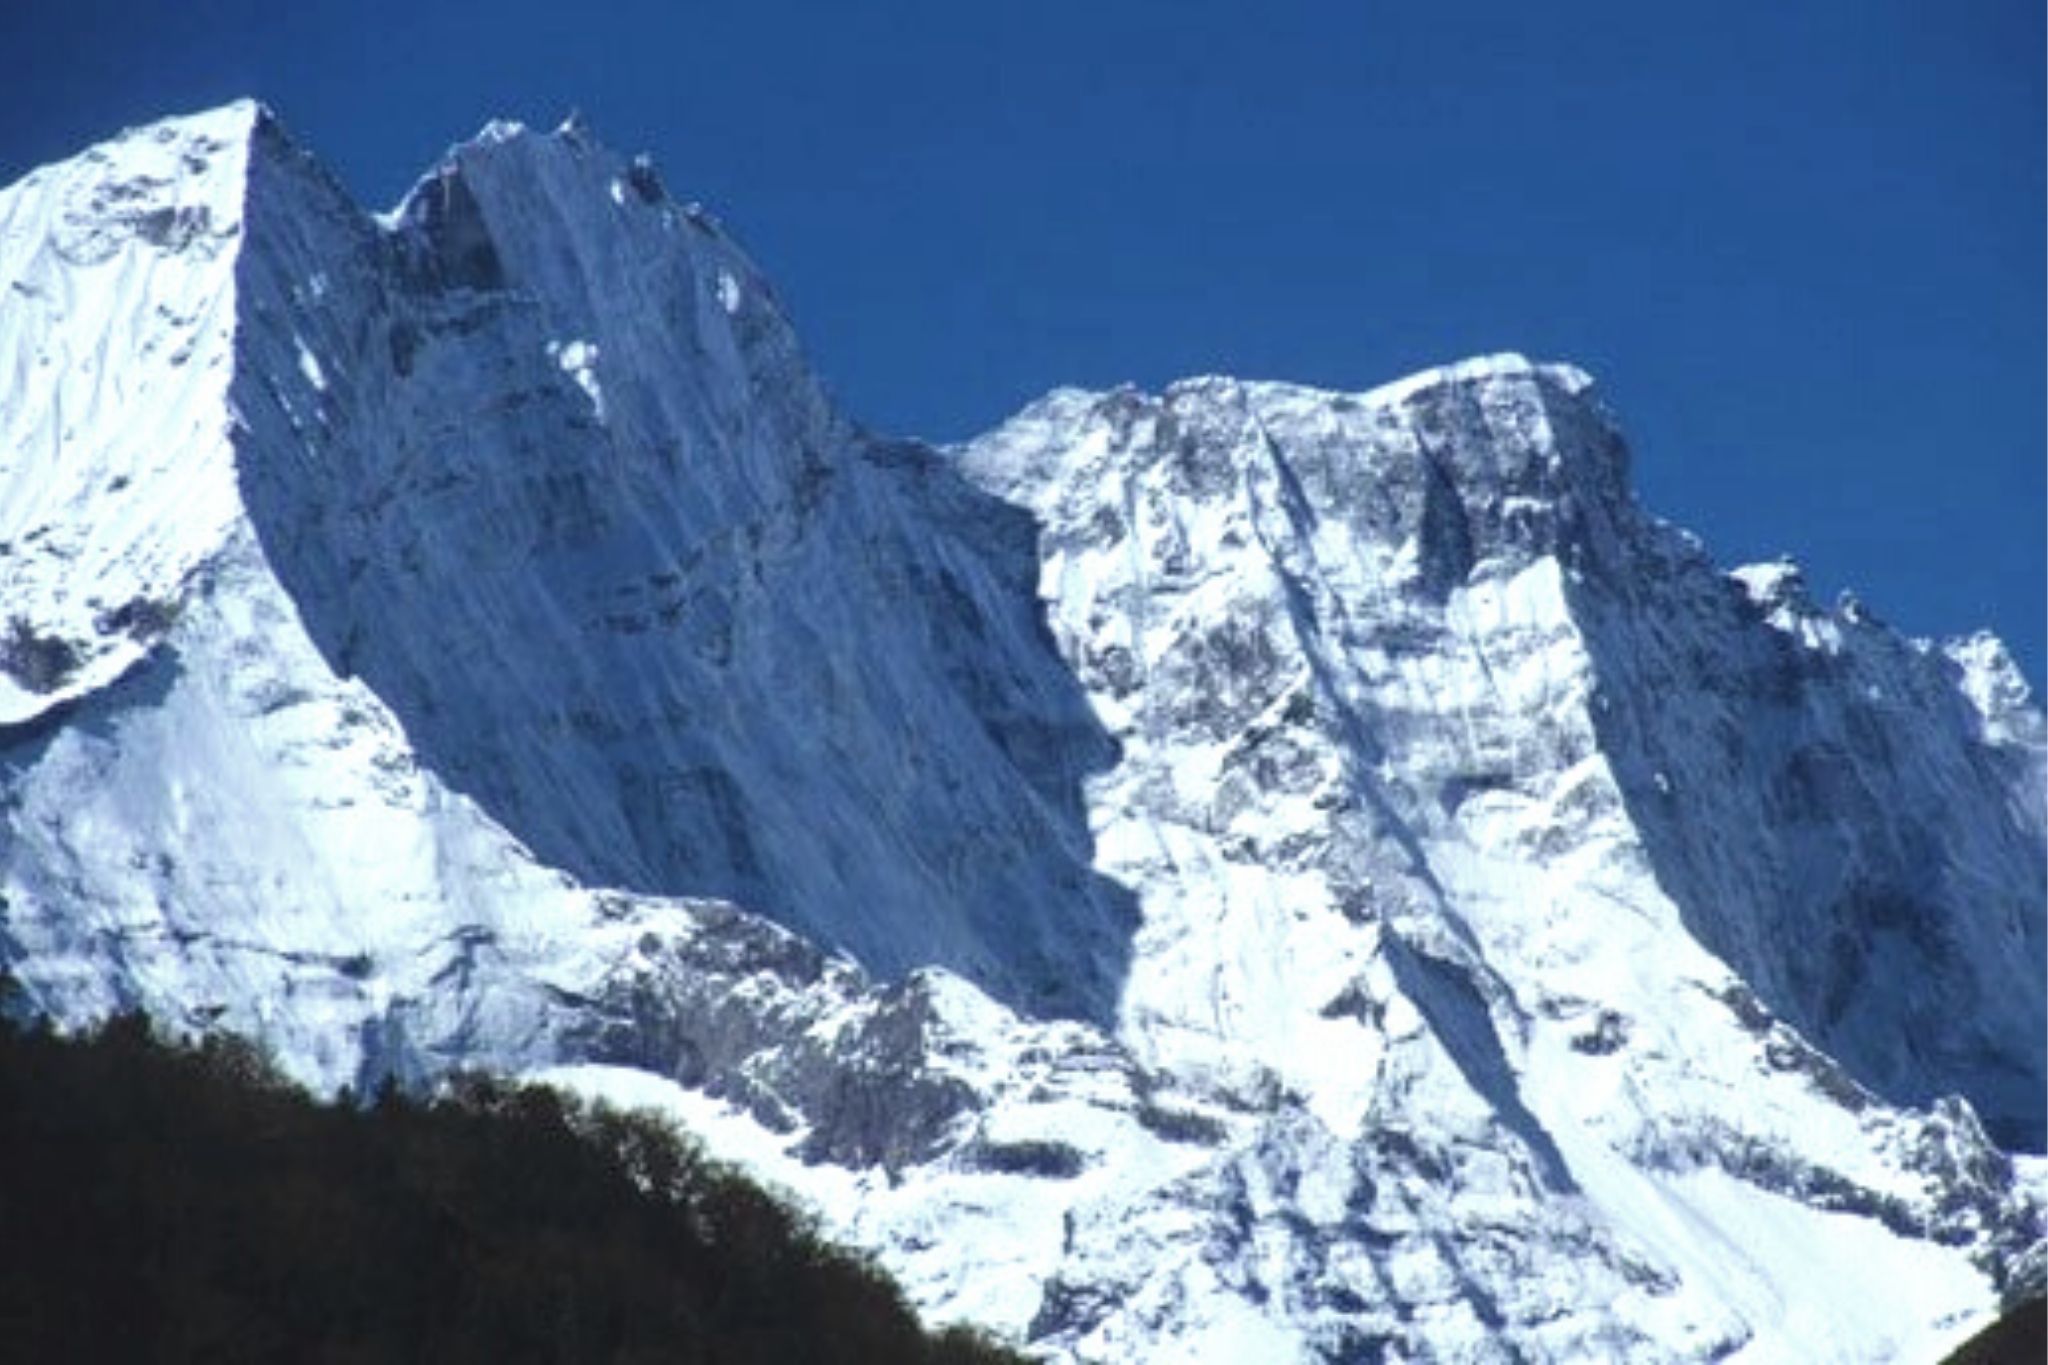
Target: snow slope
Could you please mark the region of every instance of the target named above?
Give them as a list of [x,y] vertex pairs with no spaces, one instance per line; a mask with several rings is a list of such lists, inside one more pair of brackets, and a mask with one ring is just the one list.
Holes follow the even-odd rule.
[[1157,394],[1056,392],[958,452],[869,436],[832,411],[768,285],[716,223],[572,123],[545,135],[498,123],[449,153],[390,215],[369,216],[254,104],[142,128],[0,192],[0,949],[18,1008],[76,1027],[122,1007],[263,1039],[294,1074],[328,1090],[489,1066],[671,1111],[878,1253],[933,1318],[971,1317],[1061,1360],[1882,1360],[1924,1358],[1986,1319],[2043,1254],[2043,1129],[2043,721],[1995,640],[1905,641],[1856,604],[1817,608],[1784,564],[1726,572],[1632,501],[1622,441],[1581,372],[1492,356],[1352,395],[1210,377]]

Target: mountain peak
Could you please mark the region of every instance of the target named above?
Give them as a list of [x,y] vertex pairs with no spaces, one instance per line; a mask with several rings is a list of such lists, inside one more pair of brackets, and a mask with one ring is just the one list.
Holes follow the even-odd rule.
[[236,270],[244,234],[250,147],[267,111],[250,99],[135,128],[0,190],[0,365],[21,384],[0,411],[0,599],[9,605],[8,641],[0,651],[0,725],[22,723],[103,685],[135,663],[156,639],[174,590],[221,542],[236,513],[225,394],[233,372]]
[[[1155,485],[1191,529],[1196,507],[1212,509],[1201,521],[1217,534],[1271,547],[1299,544],[1319,526],[1349,527],[1389,559],[1383,573],[1423,594],[1440,596],[1478,570],[1494,573],[1552,554],[1565,554],[1576,571],[1597,571],[1616,555],[1618,528],[1639,517],[1628,484],[1626,446],[1584,372],[1567,365],[1539,365],[1511,353],[1446,364],[1364,392],[1348,393],[1277,382],[1205,376],[1178,381],[1156,396],[1128,387],[1101,393],[1058,389],[965,449],[969,474],[985,486],[1033,506],[1055,529],[1080,522],[1108,533],[1130,521],[1120,508],[1136,485]],[[1090,520],[1077,507],[1108,503]]]
[[2044,939],[2041,727],[1995,643],[1914,644],[1859,606],[1817,610],[1786,568],[1720,571],[1697,543],[1637,508],[1622,438],[1582,371],[1502,354],[1355,393],[1205,376],[1149,393],[1057,391],[952,455],[863,434],[828,404],[765,280],[718,228],[583,130],[488,127],[435,165],[394,214],[374,220],[253,104],[137,132],[0,194],[0,952],[20,1008],[75,1027],[119,1008],[262,1039],[294,1075],[329,1090],[495,1067],[657,1100],[818,1203],[828,1226],[877,1252],[936,1317],[973,1316],[1060,1360],[1459,1358],[1902,1358],[1988,1312],[2041,1235],[2043,1166],[1991,1145],[2039,1148]]

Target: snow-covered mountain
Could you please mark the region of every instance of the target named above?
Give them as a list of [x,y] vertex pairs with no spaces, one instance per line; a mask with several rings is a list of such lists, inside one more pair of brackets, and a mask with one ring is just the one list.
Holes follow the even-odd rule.
[[1149,394],[1056,392],[960,451],[870,436],[833,411],[767,284],[716,222],[571,124],[545,135],[498,123],[450,153],[389,216],[367,215],[254,104],[141,128],[0,192],[0,938],[14,1008],[80,1026],[119,1008],[263,1039],[292,1073],[326,1090],[488,1066],[667,1108],[879,1255],[933,1319],[974,1318],[1059,1361],[1928,1359],[2043,1276],[2044,741],[2042,716],[1996,640],[1907,641],[1854,602],[1818,607],[1785,563],[1727,571],[1632,500],[1622,440],[1581,372],[1493,356],[1354,395],[1210,377]]

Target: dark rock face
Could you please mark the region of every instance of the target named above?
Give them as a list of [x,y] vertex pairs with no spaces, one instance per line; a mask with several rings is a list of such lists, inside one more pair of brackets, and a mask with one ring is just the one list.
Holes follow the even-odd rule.
[[79,663],[78,651],[62,637],[41,632],[23,616],[11,618],[5,637],[0,639],[0,668],[31,692],[47,693],[55,690],[70,678]]
[[1576,597],[1605,703],[1594,711],[1598,734],[1660,881],[1701,941],[1732,964],[1763,1000],[1864,1086],[1896,1104],[1927,1105],[1946,1092],[1966,1094],[2004,1145],[2042,1150],[2043,1002],[2032,964],[2046,951],[2038,883],[2046,876],[2039,816],[2042,782],[2038,739],[2000,733],[2001,717],[1979,715],[1956,686],[1961,667],[1948,654],[1914,647],[1882,627],[1819,610],[1799,596],[1759,603],[1668,529],[1638,523],[1619,566],[1581,581]]
[[[304,155],[273,137],[255,160],[243,288],[291,322],[245,337],[236,400],[249,425],[239,472],[256,531],[325,656],[394,706],[425,761],[547,860],[591,884],[737,900],[893,975],[925,963],[947,966],[1026,1011],[1109,1021],[1128,959],[1131,893],[1094,873],[1080,784],[1115,754],[1049,642],[1035,601],[1036,527],[1029,515],[977,492],[928,449],[861,438],[827,409],[764,285],[734,247],[663,199],[610,198],[626,167],[571,132],[468,146],[417,187],[392,234],[379,234]],[[333,381],[309,394],[293,345],[328,354]],[[317,270],[335,283],[315,301],[296,283]],[[600,236],[573,222],[593,210],[610,220]]]

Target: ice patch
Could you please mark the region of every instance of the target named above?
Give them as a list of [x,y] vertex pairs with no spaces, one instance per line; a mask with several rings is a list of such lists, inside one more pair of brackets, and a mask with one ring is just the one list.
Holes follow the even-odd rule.
[[295,334],[294,339],[296,347],[299,370],[313,388],[318,391],[325,392],[328,386],[323,370],[317,358],[303,339]]
[[599,348],[595,343],[579,340],[573,340],[566,343],[550,342],[548,350],[561,369],[572,378],[590,399],[594,414],[601,423],[605,419],[606,413],[603,392],[595,371],[595,365],[599,356]]
[[1362,399],[1369,404],[1394,406],[1428,390],[1447,384],[1509,378],[1548,377],[1574,395],[1592,387],[1592,380],[1584,371],[1566,364],[1535,364],[1519,353],[1504,353],[1470,358],[1452,364],[1431,368],[1367,391]]
[[1803,577],[1797,565],[1788,559],[1780,559],[1772,562],[1744,565],[1729,571],[1728,576],[1740,586],[1750,601],[1766,608],[1774,607],[1804,592]]
[[479,145],[488,146],[497,145],[511,141],[525,134],[527,130],[524,124],[516,120],[502,119],[492,119],[481,128],[473,140]]

